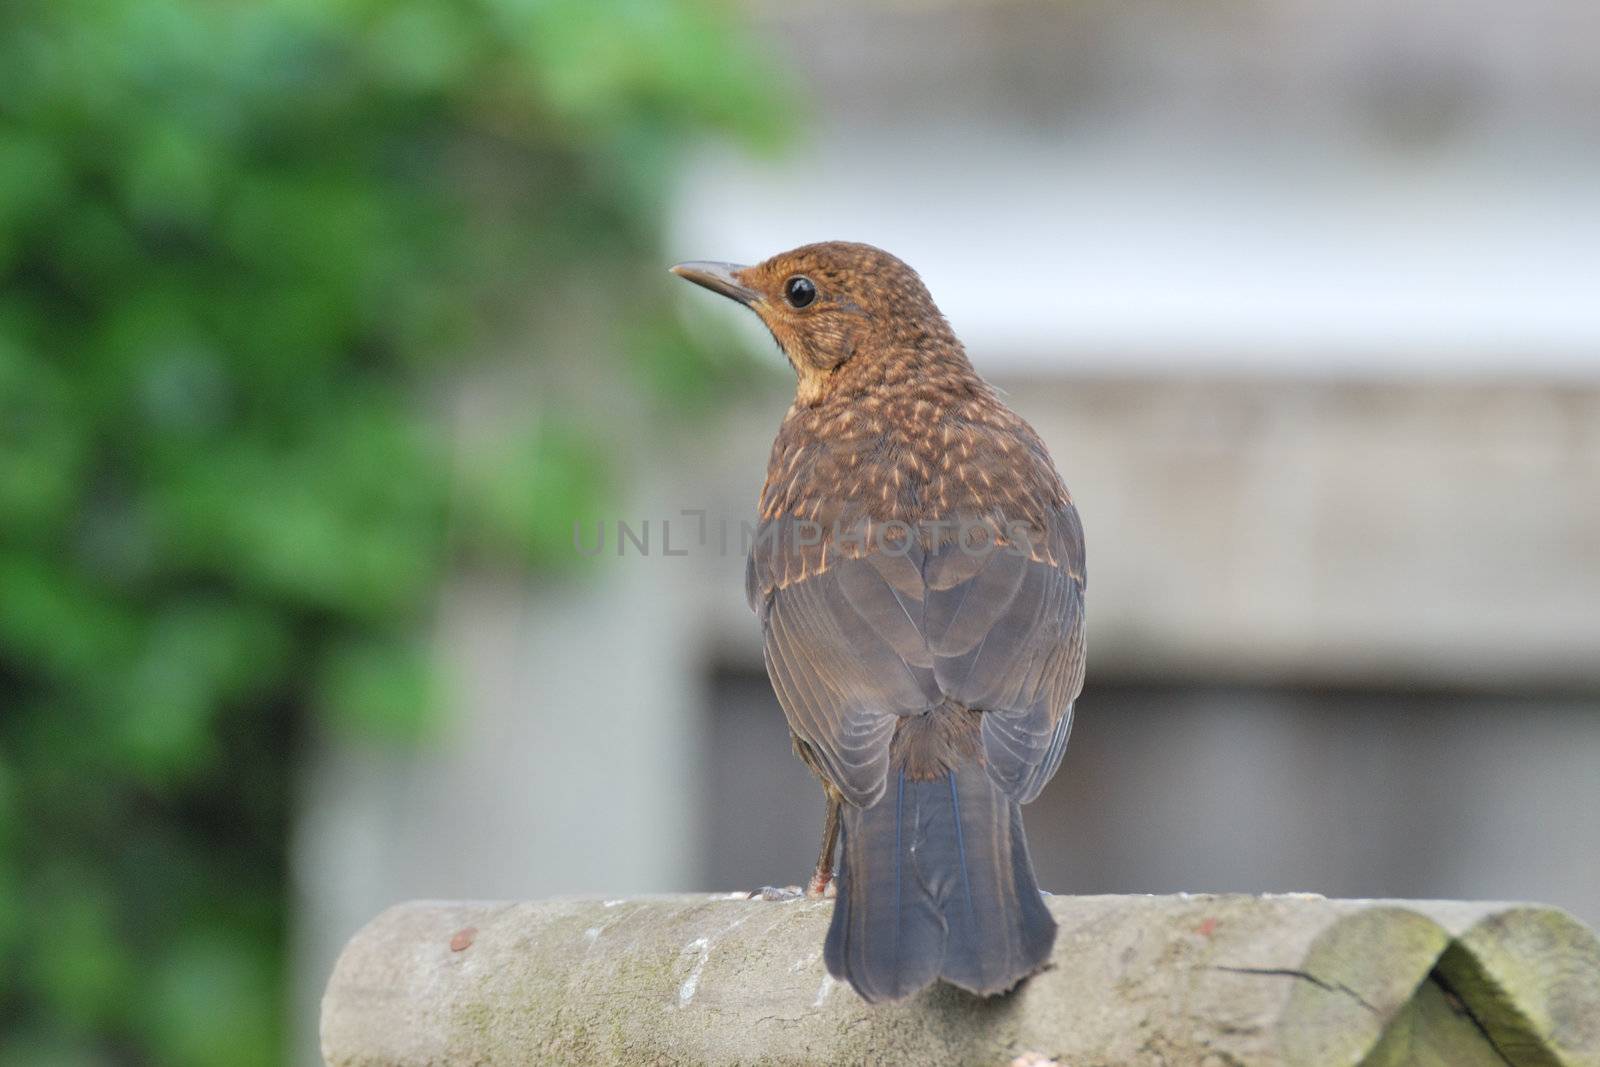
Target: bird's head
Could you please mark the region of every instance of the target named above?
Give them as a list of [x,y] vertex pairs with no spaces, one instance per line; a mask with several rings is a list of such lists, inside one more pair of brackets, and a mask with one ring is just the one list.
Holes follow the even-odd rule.
[[802,403],[815,403],[836,389],[869,377],[877,366],[893,359],[961,359],[960,346],[917,273],[898,258],[866,243],[828,242],[803,246],[750,266],[716,262],[687,262],[672,267],[673,273],[749,307],[761,318],[797,372],[797,396]]

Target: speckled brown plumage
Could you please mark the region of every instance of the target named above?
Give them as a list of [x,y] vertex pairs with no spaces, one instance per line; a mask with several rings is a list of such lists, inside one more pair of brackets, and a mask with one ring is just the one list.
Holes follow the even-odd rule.
[[[1084,543],[1077,512],[1040,439],[977,374],[914,270],[886,252],[857,243],[803,246],[753,267],[686,263],[678,273],[746,304],[760,316],[797,372],[797,394],[773,444],[747,576],[747,594],[762,623],[768,670],[801,756],[818,776],[843,819],[838,902],[826,949],[828,968],[871,1000],[899,1000],[939,977],[984,995],[1005,991],[1043,964],[1055,927],[1039,902],[1018,806],[1034,798],[1060,763],[1083,675]],[[820,885],[833,843],[825,837]]]

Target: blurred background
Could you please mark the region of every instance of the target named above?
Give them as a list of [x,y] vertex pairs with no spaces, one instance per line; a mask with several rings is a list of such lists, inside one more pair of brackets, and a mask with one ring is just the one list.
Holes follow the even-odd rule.
[[[606,0],[59,1],[0,6],[0,1065],[314,1065],[320,987],[344,938],[402,899],[735,889],[803,880],[820,828],[821,794],[791,754],[744,597],[738,526],[750,516],[792,376],[751,316],[663,272],[682,258],[753,261],[806,241],[840,238],[879,243],[918,267],[975,361],[1047,440],[1083,514],[1089,541],[1090,674],[1062,771],[1026,816],[1042,883],[1056,892],[1262,891],[1549,900],[1600,924],[1600,10],[1584,0],[1218,3]],[[618,521],[652,538],[619,550]]]

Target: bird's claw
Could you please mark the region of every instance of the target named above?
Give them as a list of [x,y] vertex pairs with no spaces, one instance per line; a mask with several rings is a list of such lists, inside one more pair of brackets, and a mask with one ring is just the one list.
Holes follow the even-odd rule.
[[784,887],[764,886],[752,891],[747,895],[747,899],[767,901],[787,901],[801,899],[805,894],[801,887],[796,885]]

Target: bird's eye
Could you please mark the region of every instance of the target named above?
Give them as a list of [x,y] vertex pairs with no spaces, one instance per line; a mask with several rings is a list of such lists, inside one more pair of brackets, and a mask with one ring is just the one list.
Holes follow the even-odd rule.
[[815,285],[810,279],[802,275],[796,275],[786,281],[784,289],[786,301],[794,308],[803,308],[811,304],[815,299],[817,294]]

